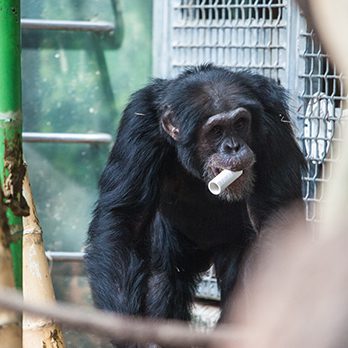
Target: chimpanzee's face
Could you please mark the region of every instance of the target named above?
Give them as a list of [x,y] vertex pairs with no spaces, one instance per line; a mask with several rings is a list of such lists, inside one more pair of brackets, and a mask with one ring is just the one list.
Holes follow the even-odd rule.
[[238,81],[213,79],[209,81],[195,81],[191,83],[186,83],[180,88],[174,85],[176,99],[171,101],[171,105],[162,116],[161,123],[164,130],[174,139],[179,161],[194,176],[201,179],[207,184],[224,169],[235,171],[243,171],[242,175],[223,191],[218,197],[230,201],[244,199],[254,188],[254,176],[253,165],[256,160],[255,151],[253,144],[258,143],[252,132],[262,135],[258,130],[258,123],[262,117],[263,107],[247,86]]
[[243,199],[246,195],[252,191],[254,178],[252,167],[255,161],[255,156],[248,143],[251,139],[251,132],[252,114],[246,107],[239,106],[234,109],[211,116],[207,120],[203,125],[199,133],[198,146],[198,153],[200,160],[203,165],[203,180],[207,183],[211,180],[223,170],[227,169],[235,172],[239,171],[243,171],[242,175],[222,192],[219,197],[230,201]]
[[[255,112],[255,105],[250,109],[246,106],[237,106],[227,111],[220,112],[211,116],[205,117],[204,123],[196,127],[200,127],[195,134],[197,139],[189,142],[189,147],[182,146],[180,139],[181,130],[179,125],[175,122],[175,113],[168,112],[162,119],[162,127],[176,142],[179,158],[189,172],[205,181],[206,184],[223,170],[226,169],[233,171],[243,171],[242,175],[217,197],[230,201],[240,200],[246,197],[253,189],[254,177],[252,167],[255,161],[255,156],[248,144],[252,139],[252,112]],[[185,158],[190,158],[192,163],[185,165]],[[193,159],[197,159],[196,163],[192,164]]]

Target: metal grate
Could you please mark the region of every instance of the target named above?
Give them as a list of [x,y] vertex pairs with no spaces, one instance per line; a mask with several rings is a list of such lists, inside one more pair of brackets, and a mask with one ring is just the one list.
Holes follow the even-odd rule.
[[[344,89],[344,77],[330,61],[328,56],[319,42],[313,31],[308,28],[304,22],[304,30],[299,36],[301,50],[299,54],[299,97],[300,106],[298,111],[298,117],[301,121],[301,137],[303,150],[308,160],[308,173],[303,177],[304,196],[306,203],[306,216],[308,221],[317,222],[319,218],[318,209],[319,202],[323,204],[323,199],[327,182],[332,179],[332,163],[338,160],[338,149],[330,146],[332,142],[341,143],[341,126],[339,120],[346,116],[342,106],[347,97],[347,93]],[[317,183],[322,183],[320,192]]]
[[186,67],[213,61],[220,66],[232,67],[236,69],[243,69],[248,68],[283,82],[285,75],[287,31],[286,20],[286,0],[174,0],[169,3],[171,4],[170,12],[172,24],[170,29],[171,41],[169,49],[170,69],[170,74],[176,74]]
[[217,282],[215,275],[215,272],[213,267],[211,267],[208,271],[203,274],[200,282],[198,285],[196,292],[196,296],[199,298],[207,299],[208,300],[220,300],[220,294]]
[[[342,105],[347,99],[347,92],[343,88],[344,77],[330,61],[314,34],[308,27],[294,0],[156,0],[155,5],[155,13],[161,19],[155,18],[154,37],[154,75],[163,77],[174,76],[184,68],[195,65],[210,62],[236,70],[247,68],[279,81],[289,90],[291,98],[291,112],[299,142],[308,160],[308,171],[303,179],[303,190],[306,203],[306,216],[308,221],[315,222],[319,220],[318,203],[322,203],[327,181],[332,179],[332,165],[338,158],[338,151],[329,146],[333,142],[341,144],[341,128],[340,123],[346,115]],[[216,280],[210,270],[203,278],[198,290],[198,296],[210,299],[219,299],[219,295]],[[317,183],[322,183],[320,192]]]

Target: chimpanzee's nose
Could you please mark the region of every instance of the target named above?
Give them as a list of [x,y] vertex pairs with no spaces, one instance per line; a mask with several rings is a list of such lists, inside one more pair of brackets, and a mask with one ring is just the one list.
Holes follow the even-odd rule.
[[227,138],[226,138],[223,143],[223,151],[228,154],[233,153],[237,153],[240,149],[241,146],[240,146],[239,142],[234,140],[235,139]]

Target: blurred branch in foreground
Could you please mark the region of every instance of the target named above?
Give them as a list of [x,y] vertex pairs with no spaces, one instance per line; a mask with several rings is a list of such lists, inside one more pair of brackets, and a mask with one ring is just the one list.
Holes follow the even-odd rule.
[[0,307],[6,309],[18,312],[27,312],[33,315],[48,317],[71,328],[101,335],[112,339],[118,342],[156,343],[168,347],[206,347],[210,346],[214,343],[221,347],[225,342],[235,342],[241,339],[243,335],[242,329],[229,329],[227,330],[222,327],[210,333],[205,333],[192,330],[186,324],[175,321],[163,321],[140,318],[136,318],[126,317],[89,308],[81,307],[70,304],[62,304],[31,302],[23,302],[22,296],[18,292],[7,289],[0,289]]
[[[261,240],[257,247],[261,250],[252,267],[249,271],[247,288],[240,287],[233,302],[230,318],[230,327],[241,326],[249,333],[237,348],[303,348],[311,347],[320,348],[348,347],[348,336],[346,328],[348,320],[348,268],[347,257],[348,243],[347,224],[343,224],[330,239],[315,241],[307,236],[302,227],[297,227],[280,236],[275,233],[273,239]],[[231,343],[222,347],[235,347],[235,343]],[[215,348],[222,348],[219,344]]]

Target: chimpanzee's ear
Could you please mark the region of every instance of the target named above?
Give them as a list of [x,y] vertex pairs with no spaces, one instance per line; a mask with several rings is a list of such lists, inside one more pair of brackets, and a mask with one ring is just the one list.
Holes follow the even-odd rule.
[[171,110],[169,109],[165,111],[161,118],[161,125],[164,130],[172,139],[177,140],[178,138],[179,132],[179,128],[178,128],[175,126],[174,126],[172,118],[173,118],[173,114]]

